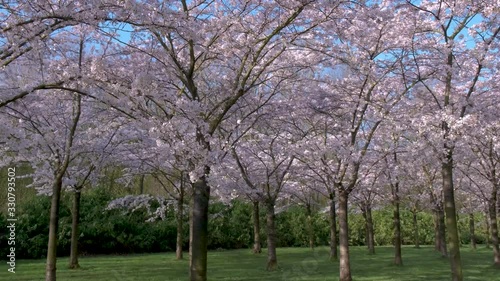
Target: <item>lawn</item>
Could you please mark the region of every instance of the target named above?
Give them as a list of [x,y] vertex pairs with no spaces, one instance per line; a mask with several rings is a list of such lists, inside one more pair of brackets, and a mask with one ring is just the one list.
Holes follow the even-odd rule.
[[[275,272],[265,272],[266,258],[265,250],[261,255],[254,255],[248,250],[213,251],[209,253],[209,280],[242,280],[269,281],[288,280],[305,281],[338,280],[338,262],[328,262],[328,247],[319,247],[313,251],[306,248],[278,248],[278,256],[279,270]],[[124,281],[141,280],[162,281],[187,280],[188,270],[188,260],[176,261],[174,253],[140,255],[85,257],[80,258],[81,269],[75,270],[67,269],[68,258],[59,258],[58,263],[58,281],[72,280],[77,281],[91,280],[96,281]],[[392,265],[392,247],[377,247],[375,255],[368,255],[365,247],[351,247],[351,263],[354,281],[388,281],[392,280],[405,281],[430,281],[451,280],[448,260],[441,258],[431,247],[424,247],[420,249],[409,247],[403,247],[403,258],[404,266],[398,267]],[[500,281],[500,269],[495,269],[492,265],[492,250],[483,248],[473,251],[468,248],[464,247],[462,253],[465,280],[492,281]],[[8,273],[4,262],[0,276],[0,280],[19,281],[29,281],[44,280],[44,260],[21,260],[17,262],[16,274]]]

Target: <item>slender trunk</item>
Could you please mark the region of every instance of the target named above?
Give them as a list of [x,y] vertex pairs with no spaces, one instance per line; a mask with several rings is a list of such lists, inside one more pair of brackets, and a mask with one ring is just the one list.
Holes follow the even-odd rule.
[[349,250],[349,244],[348,221],[348,197],[349,193],[343,190],[341,190],[339,194],[339,233],[340,255],[340,265],[339,272],[340,276],[339,281],[352,281],[350,265]]
[[50,220],[49,229],[48,246],[46,266],[46,281],[56,281],[56,268],[57,246],[57,238],[59,219],[60,198],[61,194],[62,184],[62,177],[57,177],[53,184],[51,201]]
[[[453,154],[454,146],[450,137],[450,127],[447,121],[443,120],[441,129],[443,134],[444,147],[444,157],[441,164],[444,211],[446,216],[446,227],[449,246],[449,254],[452,277],[452,281],[462,281],[463,277],[460,250],[460,244],[457,221],[457,214],[455,205],[455,201],[453,179]],[[450,47],[447,57],[447,66],[448,66],[445,80],[444,99],[443,104],[444,108],[448,108],[450,104],[450,98],[452,94],[452,83],[454,64],[453,60],[454,56],[452,49]],[[446,41],[448,40],[447,34],[445,35]],[[464,112],[462,112],[460,117],[463,117]]]
[[[191,214],[190,235],[190,281],[207,281],[207,253],[208,231],[208,213],[210,190],[205,176],[203,176],[193,184],[193,190]],[[208,167],[206,167],[206,174],[208,174]]]
[[367,215],[366,209],[364,205],[361,205],[361,213],[364,220],[364,228],[365,232],[364,239],[365,244],[369,250],[368,236],[369,236],[368,232],[368,228]]
[[476,250],[477,246],[476,245],[475,228],[475,220],[473,212],[469,213],[469,226],[470,236],[471,248],[475,250]]
[[401,234],[400,211],[400,205],[398,193],[398,185],[396,182],[394,193],[393,191],[394,203],[393,221],[394,225],[394,241],[395,251],[394,264],[397,265],[403,265],[401,248],[402,242]]
[[69,268],[74,269],[79,268],[78,255],[78,245],[79,229],[80,207],[81,198],[81,194],[80,190],[76,190],[73,197],[72,214],[72,221],[71,244],[70,261]]
[[441,253],[441,257],[447,257],[447,252],[445,234],[446,236],[445,224],[444,211],[442,207],[442,203],[438,202],[431,194],[431,204],[434,206],[433,211],[434,220],[435,244],[435,250]]
[[261,253],[261,248],[260,227],[260,222],[259,205],[259,201],[255,200],[254,202],[253,200],[253,218],[254,238],[253,253],[256,254]]
[[270,271],[276,270],[278,266],[277,260],[276,249],[276,241],[275,218],[275,201],[270,200],[266,203],[267,211],[267,241],[268,255],[267,270]]
[[460,242],[458,233],[456,209],[455,204],[453,181],[453,154],[452,149],[445,143],[445,149],[447,152],[446,158],[442,165],[443,188],[444,208],[446,216],[446,226],[448,235],[449,251],[450,260],[452,275],[452,281],[462,281],[463,277],[461,260],[460,249]]
[[493,248],[494,258],[494,266],[500,268],[500,254],[499,243],[498,224],[497,220],[496,203],[497,199],[496,196],[496,191],[495,189],[492,193],[492,198],[490,198],[489,207],[489,218],[490,220],[491,238]]
[[413,217],[414,233],[414,240],[415,248],[420,248],[419,234],[419,230],[418,219],[417,214],[418,214],[417,210],[413,210],[412,213]]
[[182,260],[183,258],[183,231],[184,233],[183,227],[184,205],[183,207],[184,199],[184,188],[182,185],[179,191],[179,196],[177,200],[177,227],[176,248],[176,259],[178,260]]
[[440,223],[438,211],[439,210],[435,209],[433,210],[434,224],[434,246],[436,251],[441,252],[440,249],[441,249],[440,244]]
[[310,205],[307,205],[306,209],[307,215],[307,222],[308,234],[309,246],[312,251],[314,248],[314,230],[312,216],[312,210]]
[[443,209],[441,205],[438,210],[438,219],[439,225],[438,223],[439,229],[438,228],[439,234],[439,250],[442,256],[443,257],[447,257],[448,255],[446,239],[446,231],[445,218],[445,214]]
[[143,194],[144,192],[144,182],[145,176],[144,174],[140,176],[139,189],[139,194]]
[[374,231],[374,227],[372,215],[372,211],[370,206],[367,206],[366,213],[367,233],[368,234],[367,238],[369,254],[375,254],[375,250]]
[[486,223],[486,234],[487,232],[486,239],[486,248],[488,248],[489,249],[491,245],[490,246],[491,242],[490,235],[491,231],[490,218],[489,212],[490,211],[486,210],[486,215],[485,219]]
[[[70,153],[81,112],[81,95],[75,95],[73,102],[73,123],[69,130],[66,140],[64,153],[65,152],[62,162],[57,168],[54,179],[52,190],[51,206],[50,215],[49,229],[48,246],[46,266],[46,281],[56,281],[57,238],[59,218],[60,201],[62,185],[62,179],[68,167],[70,159]],[[80,50],[82,50],[81,46]]]
[[335,195],[334,193],[330,195],[330,260],[336,260],[338,259],[337,246],[337,241],[336,212],[335,203],[334,199]]

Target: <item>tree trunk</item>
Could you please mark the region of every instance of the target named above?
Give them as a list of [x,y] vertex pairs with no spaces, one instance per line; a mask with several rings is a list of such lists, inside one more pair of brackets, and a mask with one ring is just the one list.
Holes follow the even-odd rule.
[[430,197],[431,203],[433,207],[434,220],[435,244],[435,250],[441,253],[441,257],[447,257],[446,234],[444,212],[442,204],[442,198],[438,198],[431,190]]
[[499,239],[498,228],[497,215],[496,208],[497,194],[496,190],[494,190],[490,199],[489,206],[489,218],[490,220],[491,238],[493,248],[494,258],[494,266],[500,268],[500,258]]
[[[66,138],[65,149],[64,148],[65,153],[61,163],[57,167],[52,188],[52,192],[50,216],[49,229],[48,245],[46,267],[46,281],[55,281],[56,279],[57,244],[57,239],[59,219],[59,213],[62,184],[62,179],[68,167],[70,160],[70,153],[72,146],[81,111],[81,95],[75,95],[73,102],[73,123]],[[82,44],[80,49],[82,51]]]
[[372,215],[372,211],[370,206],[367,206],[366,211],[366,220],[367,234],[367,238],[369,254],[375,254],[375,250],[374,231],[374,227]]
[[335,203],[334,199],[335,195],[334,193],[330,195],[330,260],[336,260],[338,259],[337,246],[337,239],[336,214]]
[[446,240],[445,216],[444,211],[441,205],[438,208],[437,212],[438,220],[438,241],[439,253],[440,251],[442,257],[447,257],[448,255]]
[[261,253],[261,248],[260,227],[260,222],[259,205],[259,201],[255,200],[254,202],[253,200],[253,218],[254,238],[253,253],[256,254]]
[[[208,213],[210,190],[205,176],[203,176],[193,184],[193,190],[191,214],[190,233],[190,281],[207,281],[207,254],[208,232]],[[208,174],[208,170],[207,172],[204,174]]]
[[307,215],[307,222],[308,234],[309,246],[312,251],[314,248],[314,240],[315,236],[312,217],[312,210],[310,205],[307,205],[306,209]]
[[435,209],[433,210],[434,224],[434,239],[435,243],[434,246],[436,251],[441,252],[441,248],[440,243],[441,239],[440,238],[440,223],[438,211],[439,210]]
[[51,201],[50,220],[49,229],[48,246],[46,266],[46,281],[56,281],[57,242],[58,227],[59,221],[59,216],[60,200],[62,185],[62,177],[57,177],[53,184]]
[[139,189],[139,194],[143,194],[144,192],[144,184],[145,176],[144,174],[140,176]]
[[80,190],[76,190],[73,197],[72,214],[72,221],[71,244],[70,261],[69,268],[74,269],[79,268],[78,255],[78,245],[79,229],[80,207],[81,198],[81,194]]
[[458,233],[456,209],[455,204],[453,181],[453,155],[452,148],[449,148],[447,144],[445,144],[445,149],[447,152],[446,158],[442,164],[443,189],[444,207],[446,218],[446,227],[448,235],[449,251],[450,260],[452,275],[452,281],[462,281],[463,277],[461,260],[460,249],[460,242]]
[[277,260],[276,249],[276,241],[275,218],[275,205],[274,207],[275,201],[270,200],[266,203],[267,211],[267,245],[268,255],[267,270],[270,271],[276,270],[278,266]]
[[183,258],[183,231],[184,233],[183,227],[184,205],[183,207],[184,199],[184,188],[181,184],[180,192],[179,193],[179,197],[177,201],[177,227],[176,248],[176,259],[178,260],[182,260]]
[[470,236],[471,248],[475,250],[476,250],[477,246],[476,245],[475,228],[475,220],[473,212],[469,213],[469,226]]
[[339,194],[339,229],[340,259],[340,266],[339,270],[340,276],[339,281],[352,281],[350,266],[349,249],[349,244],[348,221],[348,197],[349,193],[343,190],[341,190]]
[[403,265],[401,248],[402,242],[401,234],[400,211],[400,206],[398,192],[399,192],[398,188],[398,184],[396,184],[395,189],[393,193],[394,201],[394,211],[393,215],[394,231],[394,241],[395,251],[394,264],[399,266]]
[[486,239],[486,248],[490,248],[491,241],[490,237],[491,231],[490,218],[489,211],[487,208],[486,213],[486,218],[485,216],[486,225],[486,234],[487,232]]
[[369,250],[368,236],[369,236],[368,232],[368,228],[367,215],[366,209],[364,205],[361,205],[361,213],[364,220],[364,224],[365,236],[364,235],[365,244]]
[[413,217],[414,233],[414,240],[415,248],[420,248],[419,239],[419,228],[417,214],[418,213],[417,210],[413,210],[412,213]]

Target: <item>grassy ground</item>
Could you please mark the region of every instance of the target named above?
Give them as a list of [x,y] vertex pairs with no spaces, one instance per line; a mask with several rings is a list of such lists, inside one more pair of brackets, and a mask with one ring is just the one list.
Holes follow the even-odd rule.
[[[328,247],[320,247],[313,251],[306,248],[278,248],[278,261],[280,268],[277,272],[265,272],[266,256],[265,251],[260,255],[252,255],[249,250],[237,250],[214,252],[209,252],[209,280],[241,280],[270,281],[286,280],[303,281],[338,280],[338,262],[328,262]],[[147,281],[166,281],[187,280],[188,261],[175,261],[173,253],[118,256],[84,257],[80,259],[81,269],[75,270],[67,269],[68,258],[59,258],[58,263],[58,281],[70,280],[75,281],[93,280],[98,281],[130,281],[134,280]],[[418,249],[407,247],[403,248],[403,258],[404,266],[396,267],[391,264],[393,253],[391,247],[378,247],[376,255],[368,255],[365,247],[351,247],[351,263],[354,281],[430,281],[451,280],[448,260],[442,258],[429,247]],[[474,251],[464,247],[462,253],[465,280],[492,281],[500,281],[500,269],[495,269],[492,265],[492,256],[491,249],[482,248]],[[21,260],[16,264],[16,274],[8,273],[4,262],[1,268],[0,280],[19,281],[27,281],[44,280],[44,260]]]

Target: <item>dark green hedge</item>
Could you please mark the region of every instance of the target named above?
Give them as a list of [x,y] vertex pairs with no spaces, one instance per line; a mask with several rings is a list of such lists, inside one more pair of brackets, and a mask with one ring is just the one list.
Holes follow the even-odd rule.
[[[80,246],[81,253],[85,255],[106,254],[118,254],[171,251],[175,250],[176,234],[176,226],[174,210],[168,210],[166,221],[146,222],[146,214],[139,212],[125,215],[119,210],[105,211],[106,204],[114,197],[104,189],[94,189],[83,194],[81,207]],[[210,208],[209,237],[209,250],[225,249],[250,248],[253,243],[252,209],[250,204],[240,201],[235,201],[228,205],[212,201]],[[50,197],[40,196],[18,206],[18,219],[16,233],[16,254],[18,258],[41,258],[46,255],[50,202]],[[300,206],[292,206],[276,215],[278,247],[305,247],[309,245],[305,209]],[[70,208],[71,194],[67,193],[63,197],[60,213],[58,255],[63,256],[69,255],[71,224]],[[388,208],[373,211],[375,226],[375,239],[377,245],[392,245],[392,210]],[[327,213],[315,213],[313,219],[316,245],[329,245],[329,225]],[[364,221],[361,214],[351,212],[349,219],[351,245],[364,245],[365,241]],[[428,213],[419,213],[420,244],[433,244],[433,222],[432,215]],[[413,244],[413,226],[411,213],[403,209],[402,215],[403,244]],[[7,239],[7,229],[3,226],[0,230],[0,249],[1,259],[5,259],[8,250]],[[467,217],[460,217],[459,224],[462,243],[469,244],[469,238]],[[484,218],[478,215],[477,229],[478,243],[484,243],[486,238],[484,227]],[[264,248],[266,245],[265,222],[264,208],[261,208],[261,236]],[[187,251],[188,245],[188,221],[186,215],[184,231],[184,246]],[[0,225],[6,225],[6,218],[0,213]]]
[[[96,189],[81,196],[81,218],[79,243],[81,253],[85,255],[106,254],[116,254],[169,251],[175,249],[176,233],[176,226],[173,211],[168,213],[168,220],[151,223],[145,221],[145,214],[139,212],[124,216],[120,210],[105,211],[107,204],[112,198],[110,194],[103,189]],[[27,204],[18,204],[18,219],[16,233],[16,257],[21,258],[41,258],[46,256],[48,236],[48,227],[50,207],[50,197],[40,196],[32,200]],[[60,218],[58,238],[58,256],[69,256],[71,228],[71,201],[70,194],[64,194],[60,210]],[[2,227],[0,235],[2,259],[5,259],[6,243],[3,242],[7,234]],[[6,219],[0,213],[0,222]]]

